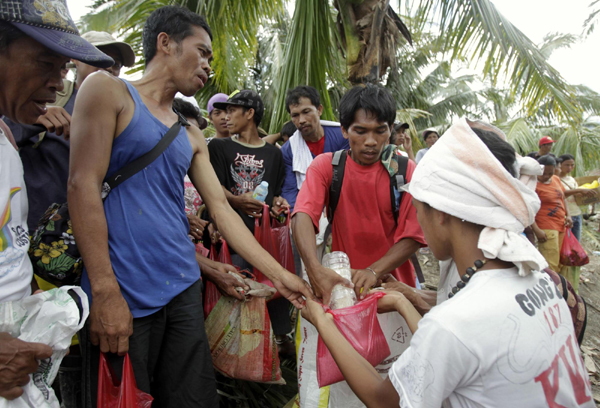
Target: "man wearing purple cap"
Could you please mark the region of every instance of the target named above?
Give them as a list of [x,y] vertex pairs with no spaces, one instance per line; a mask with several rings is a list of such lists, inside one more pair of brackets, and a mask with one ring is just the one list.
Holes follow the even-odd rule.
[[204,327],[200,270],[196,261],[194,243],[188,238],[189,226],[185,213],[184,179],[187,174],[207,205],[211,218],[232,248],[266,274],[283,296],[302,308],[302,296],[314,296],[304,281],[282,268],[256,241],[229,204],[211,165],[207,146],[202,132],[195,126],[175,127],[174,139],[152,163],[130,177],[102,200],[104,179],[156,147],[179,117],[172,109],[175,94],[194,95],[208,80],[212,55],[212,33],[204,18],[183,7],[165,6],[155,10],[145,22],[142,38],[146,69],[141,80],[131,83],[101,72],[89,75],[79,92],[72,120],[70,167],[68,201],[73,229],[84,263],[81,285],[91,299],[90,315],[81,339],[84,350],[86,404],[95,402],[93,389],[97,383],[99,352],[107,353],[107,359],[113,361],[128,353],[133,367],[138,388],[154,396],[154,406],[184,408],[217,407],[218,399],[209,346]]
[[[111,66],[114,61],[80,37],[63,0],[11,0],[0,0],[0,109],[0,115],[19,123],[32,124],[46,111],[45,105],[55,101],[57,91],[63,90],[61,69],[71,57],[99,66]],[[29,236],[27,232],[27,197],[23,177],[23,168],[10,131],[0,119],[0,302],[22,299],[30,295],[33,270],[27,253],[29,246]],[[19,397],[23,392],[22,388],[29,380],[29,374],[37,369],[38,361],[52,356],[52,349],[46,345],[21,341],[6,333],[0,333],[0,397],[11,399]]]
[[227,125],[226,114],[227,114],[226,110],[217,108],[213,105],[216,103],[220,103],[228,101],[228,95],[222,93],[218,93],[209,99],[207,106],[208,115],[215,129],[216,133],[215,138],[224,138],[231,137]]

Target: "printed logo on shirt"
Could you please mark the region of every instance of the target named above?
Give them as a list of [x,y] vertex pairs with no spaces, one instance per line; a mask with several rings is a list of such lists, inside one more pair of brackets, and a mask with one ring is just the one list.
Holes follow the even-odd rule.
[[10,229],[8,225],[12,218],[12,214],[11,205],[13,197],[19,192],[21,191],[21,187],[15,187],[11,188],[8,201],[2,212],[0,215],[0,252],[4,251],[9,247],[13,246],[13,237]]
[[243,155],[239,153],[237,153],[237,155],[234,161],[235,165],[238,166],[245,166],[250,167],[263,168],[263,166],[264,160],[255,160],[256,155]]
[[427,390],[435,381],[435,372],[431,364],[428,360],[421,357],[419,353],[415,351],[414,356],[409,363],[401,368],[400,376],[403,380],[403,384],[412,402],[419,402],[423,401]]
[[22,226],[11,227],[9,224],[12,219],[13,212],[11,208],[13,197],[21,191],[20,187],[11,188],[8,201],[0,213],[0,266],[0,278],[2,278],[20,267],[24,254],[25,250],[20,248],[27,248],[29,241],[28,234]]
[[527,289],[525,293],[518,294],[514,297],[520,307],[528,316],[532,317],[536,314],[536,310],[539,310],[545,306],[548,301],[554,299],[555,295],[560,299],[562,295],[554,283],[548,280],[550,279],[545,277],[539,280],[532,288]]
[[263,165],[264,160],[255,160],[255,155],[242,155],[238,153],[236,158],[230,168],[230,172],[235,185],[231,187],[231,192],[235,195],[239,195],[254,191],[257,186],[262,182],[265,172]]

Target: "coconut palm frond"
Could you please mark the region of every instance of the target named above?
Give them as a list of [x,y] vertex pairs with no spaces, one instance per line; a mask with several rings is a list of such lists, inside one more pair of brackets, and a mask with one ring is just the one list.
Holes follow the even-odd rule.
[[507,19],[499,13],[490,0],[441,0],[433,1],[421,0],[420,4],[426,11],[430,18],[424,23],[439,31],[439,50],[449,55],[452,60],[463,58],[481,65],[482,73],[491,80],[493,85],[505,78],[510,78],[512,92],[519,95],[529,114],[533,114],[547,99],[553,99],[552,109],[546,113],[560,120],[568,120],[579,113],[578,107],[570,100],[573,90],[547,61],[533,42]]
[[286,91],[300,85],[309,85],[314,87],[319,91],[324,109],[322,118],[327,119],[335,119],[328,94],[328,82],[343,83],[345,75],[344,69],[345,65],[342,60],[337,41],[338,37],[331,11],[328,2],[320,0],[305,0],[296,2],[292,24],[284,50],[282,64],[275,73],[273,110],[271,115],[269,129],[273,132],[279,130],[285,121],[289,118],[285,104]]
[[600,13],[600,0],[593,0],[588,7],[592,10],[589,15],[586,19],[584,23],[584,29],[583,33],[586,37],[592,34],[598,21],[598,16]]
[[539,138],[538,133],[535,129],[532,129],[525,119],[521,118],[505,123],[496,123],[495,125],[499,127],[507,136],[507,141],[514,147],[517,152],[523,156],[533,151],[537,151]]
[[554,33],[550,33],[545,36],[542,43],[539,46],[541,54],[547,59],[552,55],[552,53],[558,49],[565,48],[569,48],[580,40],[580,37],[576,35],[570,34]]
[[600,168],[600,124],[588,121],[575,128],[569,127],[561,134],[553,148],[553,152],[556,156],[567,153],[572,154],[575,158],[575,165],[574,176],[583,176],[587,171]]

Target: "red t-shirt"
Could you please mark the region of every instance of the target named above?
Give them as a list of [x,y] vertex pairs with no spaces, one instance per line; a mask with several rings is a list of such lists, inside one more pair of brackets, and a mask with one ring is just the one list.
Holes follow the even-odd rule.
[[[366,268],[384,256],[393,245],[403,239],[410,238],[426,246],[423,233],[418,223],[415,209],[412,203],[412,197],[407,192],[403,193],[397,226],[394,219],[390,197],[389,182],[389,174],[379,162],[368,166],[358,165],[349,156],[346,161],[342,188],[332,227],[332,251],[344,251],[350,258],[351,267],[355,269]],[[294,213],[302,212],[310,216],[316,231],[324,206],[328,205],[329,188],[332,180],[332,153],[325,153],[315,158],[307,171],[306,178],[298,195]],[[396,279],[414,287],[416,282],[412,263],[408,261],[392,272]],[[411,180],[416,165],[410,160],[407,169],[407,181]]]
[[558,176],[552,176],[550,184],[537,183],[536,190],[541,202],[541,207],[536,215],[535,222],[540,229],[554,230],[562,232],[566,229],[564,224],[566,212],[564,201],[564,188]]
[[306,141],[308,147],[311,152],[315,157],[323,153],[324,149],[325,138],[325,134],[320,140],[316,142]]

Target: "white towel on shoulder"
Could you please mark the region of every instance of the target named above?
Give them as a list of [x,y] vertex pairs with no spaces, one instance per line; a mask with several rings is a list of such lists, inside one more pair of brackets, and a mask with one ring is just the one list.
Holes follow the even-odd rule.
[[[312,154],[305,140],[301,135],[299,130],[296,130],[289,140],[293,158],[292,169],[296,176],[297,186],[299,191],[306,177],[306,173],[308,168],[312,162],[313,159]],[[321,120],[321,126],[335,126],[339,127],[340,123],[331,121]]]

